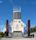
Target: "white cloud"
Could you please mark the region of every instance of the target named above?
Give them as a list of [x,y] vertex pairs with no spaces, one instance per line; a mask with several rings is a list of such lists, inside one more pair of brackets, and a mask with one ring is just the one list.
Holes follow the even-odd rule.
[[6,25],[4,23],[2,31],[3,32],[7,31],[6,30]]
[[0,32],[5,32],[6,28],[5,29],[5,24],[1,25],[0,26]]
[[3,1],[0,1],[0,3],[3,3]]
[[4,33],[6,30],[6,28],[4,28],[3,31]]

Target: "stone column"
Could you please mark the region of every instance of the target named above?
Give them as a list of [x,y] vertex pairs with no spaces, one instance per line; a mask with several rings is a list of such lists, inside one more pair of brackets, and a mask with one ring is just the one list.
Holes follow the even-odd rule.
[[8,36],[8,20],[6,20],[6,36]]
[[30,19],[28,19],[28,36],[30,36]]

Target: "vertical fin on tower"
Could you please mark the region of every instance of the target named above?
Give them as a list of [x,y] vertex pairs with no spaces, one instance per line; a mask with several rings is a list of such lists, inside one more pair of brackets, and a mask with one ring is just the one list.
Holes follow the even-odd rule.
[[28,36],[30,36],[30,19],[28,19]]
[[8,20],[6,20],[6,36],[8,36]]

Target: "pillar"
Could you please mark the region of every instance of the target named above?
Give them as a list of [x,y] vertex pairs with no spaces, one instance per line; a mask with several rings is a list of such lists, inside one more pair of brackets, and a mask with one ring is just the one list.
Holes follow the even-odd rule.
[[8,36],[8,20],[6,20],[6,36]]
[[28,21],[28,36],[30,36],[30,18]]

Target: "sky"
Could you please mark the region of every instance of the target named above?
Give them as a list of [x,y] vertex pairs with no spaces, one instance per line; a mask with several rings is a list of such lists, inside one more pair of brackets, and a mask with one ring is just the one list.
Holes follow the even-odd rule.
[[0,0],[0,28],[2,32],[2,30],[5,26],[7,18],[10,24],[11,20],[12,22],[13,12],[13,8],[16,7],[20,7],[21,9],[21,19],[27,26],[28,18],[30,18],[31,23],[31,27],[32,27],[36,25],[36,0]]

